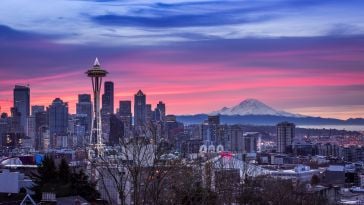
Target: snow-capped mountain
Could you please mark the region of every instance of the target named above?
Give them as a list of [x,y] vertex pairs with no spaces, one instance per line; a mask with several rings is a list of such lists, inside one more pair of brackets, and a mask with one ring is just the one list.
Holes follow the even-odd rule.
[[271,115],[275,116],[296,117],[303,117],[302,115],[294,114],[283,111],[277,110],[255,99],[246,99],[239,104],[233,107],[229,108],[225,107],[217,111],[210,113],[210,114],[214,115],[218,114],[223,115],[242,115],[240,116],[249,115]]

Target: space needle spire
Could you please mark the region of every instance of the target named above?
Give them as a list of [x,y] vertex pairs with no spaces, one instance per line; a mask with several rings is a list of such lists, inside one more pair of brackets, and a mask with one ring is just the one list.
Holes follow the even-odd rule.
[[102,129],[101,122],[100,99],[100,93],[102,82],[102,78],[106,76],[108,72],[102,68],[99,62],[98,58],[96,58],[94,62],[94,64],[92,68],[86,71],[87,76],[91,78],[92,82],[92,86],[94,98],[94,114],[91,133],[90,138],[90,145],[91,151],[94,153],[89,153],[89,156],[94,157],[102,156],[103,154],[104,145],[102,141]]

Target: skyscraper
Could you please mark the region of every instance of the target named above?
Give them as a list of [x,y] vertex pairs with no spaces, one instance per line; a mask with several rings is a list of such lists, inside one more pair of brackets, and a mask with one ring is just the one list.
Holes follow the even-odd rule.
[[140,89],[134,97],[134,125],[137,126],[141,126],[145,124],[146,120],[146,96]]
[[166,113],[166,105],[161,101],[159,101],[155,110],[155,112],[159,112],[154,115],[159,116],[155,118],[157,119],[155,120],[160,121],[164,121]]
[[31,116],[34,116],[34,118],[36,113],[45,111],[45,107],[42,105],[35,105],[31,106]]
[[13,98],[14,96],[13,102],[14,100],[14,106],[20,114],[20,124],[24,132],[26,130],[27,118],[30,114],[30,88],[27,86],[15,85],[13,92]]
[[112,114],[110,117],[110,128],[109,141],[109,145],[115,146],[113,145],[119,145],[120,141],[119,141],[123,136],[124,138],[124,124],[116,115]]
[[2,113],[0,117],[0,146],[4,145],[3,144],[2,142],[5,137],[6,137],[6,133],[8,132],[9,128],[9,120],[10,120],[6,113]]
[[224,147],[227,151],[228,150],[235,152],[239,152],[242,153],[244,149],[244,136],[243,129],[238,125],[234,125],[229,127],[229,132],[230,138],[229,142],[231,143],[229,145]]
[[48,133],[49,135],[48,116],[46,111],[42,111],[44,112],[39,112],[35,113],[35,129],[36,133],[35,140],[35,146],[36,150],[40,150],[44,148],[44,140],[46,140],[42,137],[47,136],[43,134],[46,133]]
[[210,135],[210,139],[213,144],[217,144],[216,143],[218,140],[220,121],[220,116],[218,115],[214,116],[208,116],[208,134]]
[[114,112],[114,83],[110,81],[106,81],[104,84],[104,93],[102,96],[102,112],[105,114],[113,114]]
[[56,146],[57,137],[67,135],[68,123],[68,104],[64,102],[59,98],[55,98],[57,99],[54,99],[51,105],[47,108],[48,115],[48,119],[50,138],[50,146],[52,147]]
[[89,94],[79,94],[78,97],[78,101],[79,103],[84,102],[91,102],[91,95]]
[[208,124],[211,125],[220,125],[220,116],[218,115],[214,115],[212,116],[208,116]]
[[295,136],[295,124],[287,122],[281,122],[283,123],[279,123],[276,127],[277,131],[277,152],[280,153],[290,153],[292,150],[292,143],[293,139]]
[[120,101],[119,104],[119,116],[121,120],[124,124],[124,127],[130,128],[130,127],[132,124],[132,120],[131,105],[131,101]]
[[86,119],[85,122],[86,123],[81,123],[82,126],[84,126],[86,132],[89,133],[91,132],[92,118],[92,108],[91,95],[89,94],[79,94],[78,97],[78,102],[76,105],[76,117],[81,117]]
[[151,104],[146,104],[146,118],[145,116],[146,122],[151,122],[153,119],[153,114]]

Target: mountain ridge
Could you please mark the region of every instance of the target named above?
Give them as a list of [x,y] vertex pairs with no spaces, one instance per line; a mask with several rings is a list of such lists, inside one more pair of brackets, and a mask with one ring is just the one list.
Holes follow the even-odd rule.
[[290,113],[282,110],[277,110],[260,101],[256,99],[250,98],[249,98],[242,101],[238,104],[230,108],[227,107],[223,107],[222,109],[208,113],[211,115],[226,115],[230,116],[235,115],[242,115],[240,116],[249,115],[271,115],[275,116],[296,117],[305,117],[302,115]]
[[234,106],[230,108],[224,107],[219,110],[210,113],[206,113],[191,115],[178,115],[177,118],[178,121],[189,124],[197,124],[201,123],[206,120],[208,115],[220,115],[221,122],[225,124],[242,124],[265,125],[274,125],[278,123],[283,121],[287,121],[292,122],[298,125],[364,125],[364,118],[351,118],[344,120],[332,118],[325,118],[321,117],[307,116],[299,114],[290,113],[282,110],[277,110],[269,106],[258,100],[249,98],[245,100]]

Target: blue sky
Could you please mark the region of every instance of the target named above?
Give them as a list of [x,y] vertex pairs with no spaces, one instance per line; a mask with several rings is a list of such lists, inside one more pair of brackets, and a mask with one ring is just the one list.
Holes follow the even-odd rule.
[[173,42],[218,39],[234,39],[250,37],[288,37],[346,35],[362,34],[364,30],[364,14],[363,10],[364,2],[360,0],[259,0],[233,1],[229,0],[221,1],[143,1],[138,0],[108,1],[95,1],[89,0],[85,1],[69,0],[46,1],[2,0],[0,11],[0,24],[15,30],[45,35],[54,42],[76,44],[94,43],[100,45],[133,45],[137,44],[146,45]]

